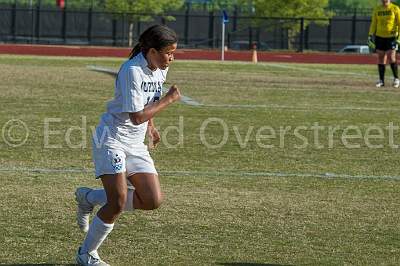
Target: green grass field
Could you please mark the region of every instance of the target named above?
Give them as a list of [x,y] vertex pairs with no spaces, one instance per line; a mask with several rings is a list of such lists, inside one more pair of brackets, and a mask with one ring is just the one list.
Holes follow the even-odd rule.
[[[113,265],[400,265],[400,189],[399,156],[400,134],[397,127],[391,136],[389,125],[400,126],[400,89],[375,89],[376,67],[352,65],[252,64],[227,62],[177,61],[170,69],[167,85],[177,83],[183,93],[204,105],[196,107],[178,103],[157,117],[156,122],[164,138],[158,149],[152,152],[166,198],[161,208],[151,212],[138,211],[123,214],[99,252],[103,259]],[[0,265],[73,265],[77,248],[84,237],[75,224],[75,204],[73,193],[78,186],[101,187],[91,171],[91,128],[96,125],[108,99],[112,98],[114,80],[110,75],[89,71],[86,66],[94,65],[117,69],[122,59],[71,58],[16,56],[2,56],[0,60],[0,164]],[[23,121],[27,127],[12,126],[16,119]],[[28,133],[26,143],[18,146]]]

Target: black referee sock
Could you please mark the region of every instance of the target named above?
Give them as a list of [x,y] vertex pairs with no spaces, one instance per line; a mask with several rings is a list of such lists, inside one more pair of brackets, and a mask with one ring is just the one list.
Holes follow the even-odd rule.
[[397,63],[392,63],[390,64],[393,74],[394,78],[398,79],[398,67]]
[[383,64],[378,64],[379,77],[380,81],[382,81],[384,84],[385,69],[385,65]]

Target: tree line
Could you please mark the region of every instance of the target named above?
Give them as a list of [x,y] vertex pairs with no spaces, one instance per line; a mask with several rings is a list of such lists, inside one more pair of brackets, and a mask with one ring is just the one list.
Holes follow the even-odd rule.
[[[269,0],[174,0],[170,1],[150,0],[145,1],[141,0],[64,0],[67,6],[73,8],[87,8],[92,6],[99,9],[106,9],[117,10],[120,12],[139,11],[144,12],[150,9],[156,12],[161,9],[170,10],[174,10],[182,8],[186,4],[190,4],[193,9],[199,8],[203,9],[205,8],[215,10],[223,9],[232,10],[239,7],[242,12],[248,12],[253,13],[254,11],[264,13],[281,13],[280,15],[295,13],[299,16],[304,16],[308,17],[314,14],[315,10],[322,9],[342,10],[361,9],[371,9],[376,6],[379,0],[293,0],[289,1]],[[49,7],[55,7],[57,0],[0,0],[0,4],[16,4],[20,6],[27,6],[40,4]]]

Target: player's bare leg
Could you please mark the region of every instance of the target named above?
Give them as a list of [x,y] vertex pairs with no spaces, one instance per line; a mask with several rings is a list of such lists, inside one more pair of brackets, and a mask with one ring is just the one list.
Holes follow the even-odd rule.
[[377,83],[376,82],[376,87],[383,87],[384,85],[385,67],[387,59],[387,55],[385,51],[380,50],[376,50],[376,51],[378,55],[378,65],[379,79]]
[[389,60],[393,75],[393,87],[398,88],[400,87],[400,81],[398,75],[398,67],[396,57],[396,49],[393,49],[389,51],[388,50],[386,54],[389,59]]
[[158,175],[149,173],[136,173],[136,174],[129,176],[128,179],[135,188],[135,192],[133,196],[133,205],[134,209],[150,210],[157,209],[161,204],[163,200],[163,196],[162,194],[159,180]]
[[105,175],[101,177],[102,182],[107,196],[107,203],[98,211],[97,216],[105,223],[111,224],[115,222],[115,221],[124,209],[126,202],[127,196],[127,192],[126,173],[119,173],[112,175]]

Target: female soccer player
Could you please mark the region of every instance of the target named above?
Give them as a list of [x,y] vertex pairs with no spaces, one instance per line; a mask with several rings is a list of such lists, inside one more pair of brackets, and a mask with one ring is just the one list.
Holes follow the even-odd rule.
[[[370,27],[368,41],[369,48],[375,48],[378,55],[378,65],[379,79],[375,87],[383,87],[385,83],[384,77],[385,73],[385,67],[388,56],[389,58],[390,65],[394,76],[393,87],[398,88],[400,85],[400,81],[398,77],[398,68],[396,58],[396,51],[398,47],[399,41],[398,42],[400,27],[400,11],[398,7],[390,2],[392,0],[381,0],[383,4],[378,6],[373,10],[372,21]],[[373,34],[375,37],[375,43],[373,40]]]
[[[100,246],[112,229],[117,218],[123,210],[132,210],[136,209],[151,210],[158,208],[162,201],[162,196],[157,172],[152,159],[144,142],[146,132],[156,145],[161,138],[154,125],[153,117],[170,105],[180,99],[180,91],[175,85],[170,88],[165,97],[161,98],[162,86],[165,81],[169,65],[174,59],[174,52],[177,47],[177,34],[167,26],[157,25],[149,28],[140,36],[139,43],[132,51],[130,58],[121,66],[115,82],[115,88],[114,99],[108,103],[106,113],[102,115],[100,122],[93,137],[93,158],[95,166],[96,177],[102,180],[104,189],[97,190],[86,188],[78,188],[75,193],[78,204],[77,221],[80,228],[88,234],[79,249],[76,259],[79,265],[89,265],[104,266],[109,265],[101,260],[97,252]],[[89,227],[89,217],[95,205],[102,205]],[[127,184],[133,185],[134,190]]]

